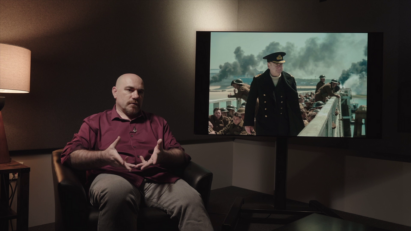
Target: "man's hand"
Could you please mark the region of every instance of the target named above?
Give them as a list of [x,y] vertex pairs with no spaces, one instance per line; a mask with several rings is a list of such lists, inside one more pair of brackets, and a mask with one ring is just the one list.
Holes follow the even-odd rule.
[[120,139],[119,135],[116,140],[105,150],[98,150],[100,151],[80,149],[75,151],[70,154],[70,160],[69,164],[74,168],[84,170],[97,169],[107,165],[109,165],[117,168],[126,169],[130,172],[132,168],[136,168],[136,165],[134,164],[127,163],[127,157],[123,160],[119,153],[116,151],[116,146]]
[[106,150],[102,151],[101,156],[101,158],[102,162],[112,166],[115,167],[125,168],[129,171],[131,171],[131,168],[137,167],[133,164],[127,163],[126,161],[128,157],[125,158],[125,160],[123,160],[115,148],[117,144],[120,139],[120,136],[117,137],[117,138]]
[[151,157],[147,162],[141,155],[140,158],[142,162],[143,163],[138,164],[135,166],[136,168],[141,167],[141,171],[142,170],[151,165],[157,164],[158,160],[158,157],[162,155],[164,151],[163,148],[163,143],[162,139],[159,139],[156,146],[155,147],[152,155],[151,156]]
[[245,128],[248,134],[252,134],[254,131],[254,130],[253,126],[245,126]]

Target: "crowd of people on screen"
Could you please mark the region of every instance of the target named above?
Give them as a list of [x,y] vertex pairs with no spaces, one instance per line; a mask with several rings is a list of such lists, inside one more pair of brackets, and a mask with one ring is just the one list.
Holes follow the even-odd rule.
[[[340,84],[337,80],[333,79],[328,83],[325,83],[325,76],[321,75],[319,84],[317,84],[316,92],[307,92],[298,94],[301,116],[305,126],[306,126],[313,120],[330,98],[334,96],[340,99],[340,95],[336,94],[340,89]],[[209,116],[208,132],[209,134],[224,135],[255,135],[255,132],[248,134],[244,126],[244,119],[246,102],[244,102],[236,112],[236,107],[230,105],[225,108],[214,108],[213,114]],[[246,101],[249,92],[249,85],[245,84],[239,79],[233,81],[231,85],[235,88],[235,95],[228,95],[228,97],[237,97]],[[337,127],[333,121],[332,128]],[[338,110],[337,108],[334,115],[338,115]]]

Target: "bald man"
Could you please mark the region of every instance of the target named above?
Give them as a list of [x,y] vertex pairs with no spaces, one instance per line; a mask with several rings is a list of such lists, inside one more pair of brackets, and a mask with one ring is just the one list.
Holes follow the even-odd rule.
[[212,230],[211,223],[198,192],[181,179],[171,173],[167,169],[172,168],[184,167],[191,159],[173,136],[167,123],[163,118],[141,110],[144,98],[144,82],[137,74],[124,74],[118,78],[116,84],[111,90],[115,100],[114,108],[90,116],[85,119],[79,131],[65,147],[61,158],[62,164],[78,169],[87,170],[87,185],[89,189],[90,204],[100,209],[98,224],[98,231],[121,230],[137,231],[137,215],[142,199],[147,206],[163,209],[173,218],[179,220],[179,230]]

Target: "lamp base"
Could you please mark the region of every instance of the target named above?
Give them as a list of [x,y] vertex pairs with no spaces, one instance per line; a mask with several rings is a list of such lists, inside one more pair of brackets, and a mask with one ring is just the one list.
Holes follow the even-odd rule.
[[11,160],[8,149],[8,147],[5,130],[4,127],[3,119],[1,111],[2,107],[3,108],[5,101],[5,97],[1,96],[0,97],[0,164],[9,163]]

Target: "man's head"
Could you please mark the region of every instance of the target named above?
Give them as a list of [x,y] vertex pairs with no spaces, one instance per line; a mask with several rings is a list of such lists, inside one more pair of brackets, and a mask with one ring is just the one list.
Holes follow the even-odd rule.
[[214,111],[213,112],[215,117],[218,119],[220,118],[222,114],[220,108],[214,108]]
[[227,105],[228,114],[232,116],[233,115],[235,111],[235,107],[231,105],[229,105],[228,107]]
[[232,85],[235,89],[239,89],[243,84],[243,81],[240,79],[235,79],[237,80],[233,80],[231,83],[231,87]]
[[316,109],[322,109],[323,105],[324,107],[324,102],[320,101],[318,101],[314,103],[312,107]]
[[242,121],[242,118],[240,114],[241,113],[235,112],[233,116],[233,122],[236,126],[237,125]]
[[325,80],[325,76],[324,75],[320,75],[320,77],[319,77],[321,82],[323,82],[324,84]]
[[276,77],[280,76],[282,71],[283,71],[283,63],[278,63],[271,62],[267,63],[268,70],[269,68],[270,70],[271,75]]
[[135,74],[128,73],[122,75],[117,79],[116,84],[112,89],[112,93],[116,101],[116,109],[122,118],[134,119],[140,111],[142,107],[144,96],[144,83],[141,77]]
[[301,114],[303,120],[306,120],[307,119],[307,115],[305,111],[304,110],[300,110]]
[[280,76],[280,75],[283,70],[283,63],[285,63],[284,56],[287,54],[284,52],[275,52],[264,57],[262,58],[267,60],[267,66],[270,71],[271,75],[276,76]]
[[224,108],[221,108],[220,110],[222,115],[225,116],[227,116],[228,111]]
[[314,119],[317,113],[315,112],[310,112],[307,116],[307,121],[310,122]]
[[313,106],[313,102],[312,102],[309,100],[305,102],[305,106],[306,104],[308,108],[311,108]]
[[240,107],[242,108],[239,108],[237,112],[241,117],[244,121],[245,117],[245,107]]
[[334,79],[332,79],[330,83],[332,88],[333,88],[337,85],[338,81]]

